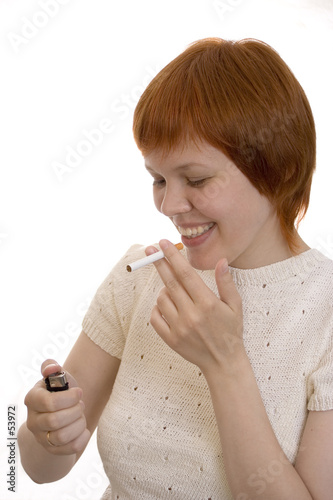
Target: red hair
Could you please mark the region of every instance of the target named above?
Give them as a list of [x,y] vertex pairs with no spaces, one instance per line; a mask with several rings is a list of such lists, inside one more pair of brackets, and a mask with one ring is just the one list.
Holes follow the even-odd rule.
[[157,149],[167,153],[177,146],[192,141],[198,143],[205,141],[223,152],[263,195],[267,196],[276,208],[282,231],[291,249],[295,249],[295,227],[305,215],[309,202],[312,177],[315,168],[316,146],[316,136],[314,120],[308,100],[296,77],[275,50],[265,43],[257,40],[228,41],[217,38],[210,38],[195,42],[159,72],[143,93],[135,109],[133,127],[135,141],[144,156]]

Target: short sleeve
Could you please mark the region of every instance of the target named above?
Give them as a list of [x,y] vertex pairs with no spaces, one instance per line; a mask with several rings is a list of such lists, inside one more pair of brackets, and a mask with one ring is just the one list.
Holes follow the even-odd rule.
[[134,244],[116,265],[103,282],[98,289],[83,320],[82,327],[83,331],[89,338],[106,352],[115,357],[121,360],[126,340],[126,335],[137,295],[135,282],[136,278],[135,273],[128,273],[126,270],[126,264],[138,259],[144,255],[144,247]]
[[326,351],[321,360],[317,368],[310,376],[308,382],[308,395],[309,399],[308,406],[308,410],[317,411],[333,410],[333,334],[331,329],[331,334]]

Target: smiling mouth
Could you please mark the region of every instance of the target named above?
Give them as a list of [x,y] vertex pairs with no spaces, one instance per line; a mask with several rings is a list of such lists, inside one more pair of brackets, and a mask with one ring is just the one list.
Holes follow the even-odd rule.
[[196,238],[196,237],[200,236],[210,230],[215,224],[214,222],[211,223],[206,225],[190,228],[185,228],[178,226],[176,226],[180,234],[190,239]]

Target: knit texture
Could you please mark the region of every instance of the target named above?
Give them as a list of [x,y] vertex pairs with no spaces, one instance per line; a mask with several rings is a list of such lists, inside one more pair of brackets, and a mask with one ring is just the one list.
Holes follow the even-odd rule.
[[[149,324],[150,314],[163,283],[152,265],[131,273],[126,272],[126,265],[144,256],[144,247],[135,245],[128,251],[99,288],[83,321],[83,330],[93,341],[110,354],[122,360],[112,394],[101,417],[98,428],[98,446],[110,484],[102,499],[141,500],[173,499],[182,500],[232,500],[224,468],[223,457],[215,416],[206,380],[197,366],[185,360],[166,345]],[[282,448],[289,460],[294,464],[308,411],[333,410],[333,262],[314,248],[300,255],[272,265],[252,270],[229,269],[243,301],[244,329],[244,342],[271,425]],[[218,294],[213,271],[197,271],[210,290]]]

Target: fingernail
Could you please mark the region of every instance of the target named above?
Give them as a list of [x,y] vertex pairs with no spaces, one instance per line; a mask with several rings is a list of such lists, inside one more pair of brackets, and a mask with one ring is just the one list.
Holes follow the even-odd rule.
[[227,272],[228,270],[228,263],[227,259],[224,259],[220,265],[220,270],[221,274],[223,274]]
[[154,248],[156,247],[150,246],[145,249],[145,252],[148,257],[150,255],[158,252],[158,249]]
[[43,370],[43,372],[50,367],[54,367],[54,369],[55,373],[58,369],[58,365],[54,363],[49,363],[51,364],[46,365]]

